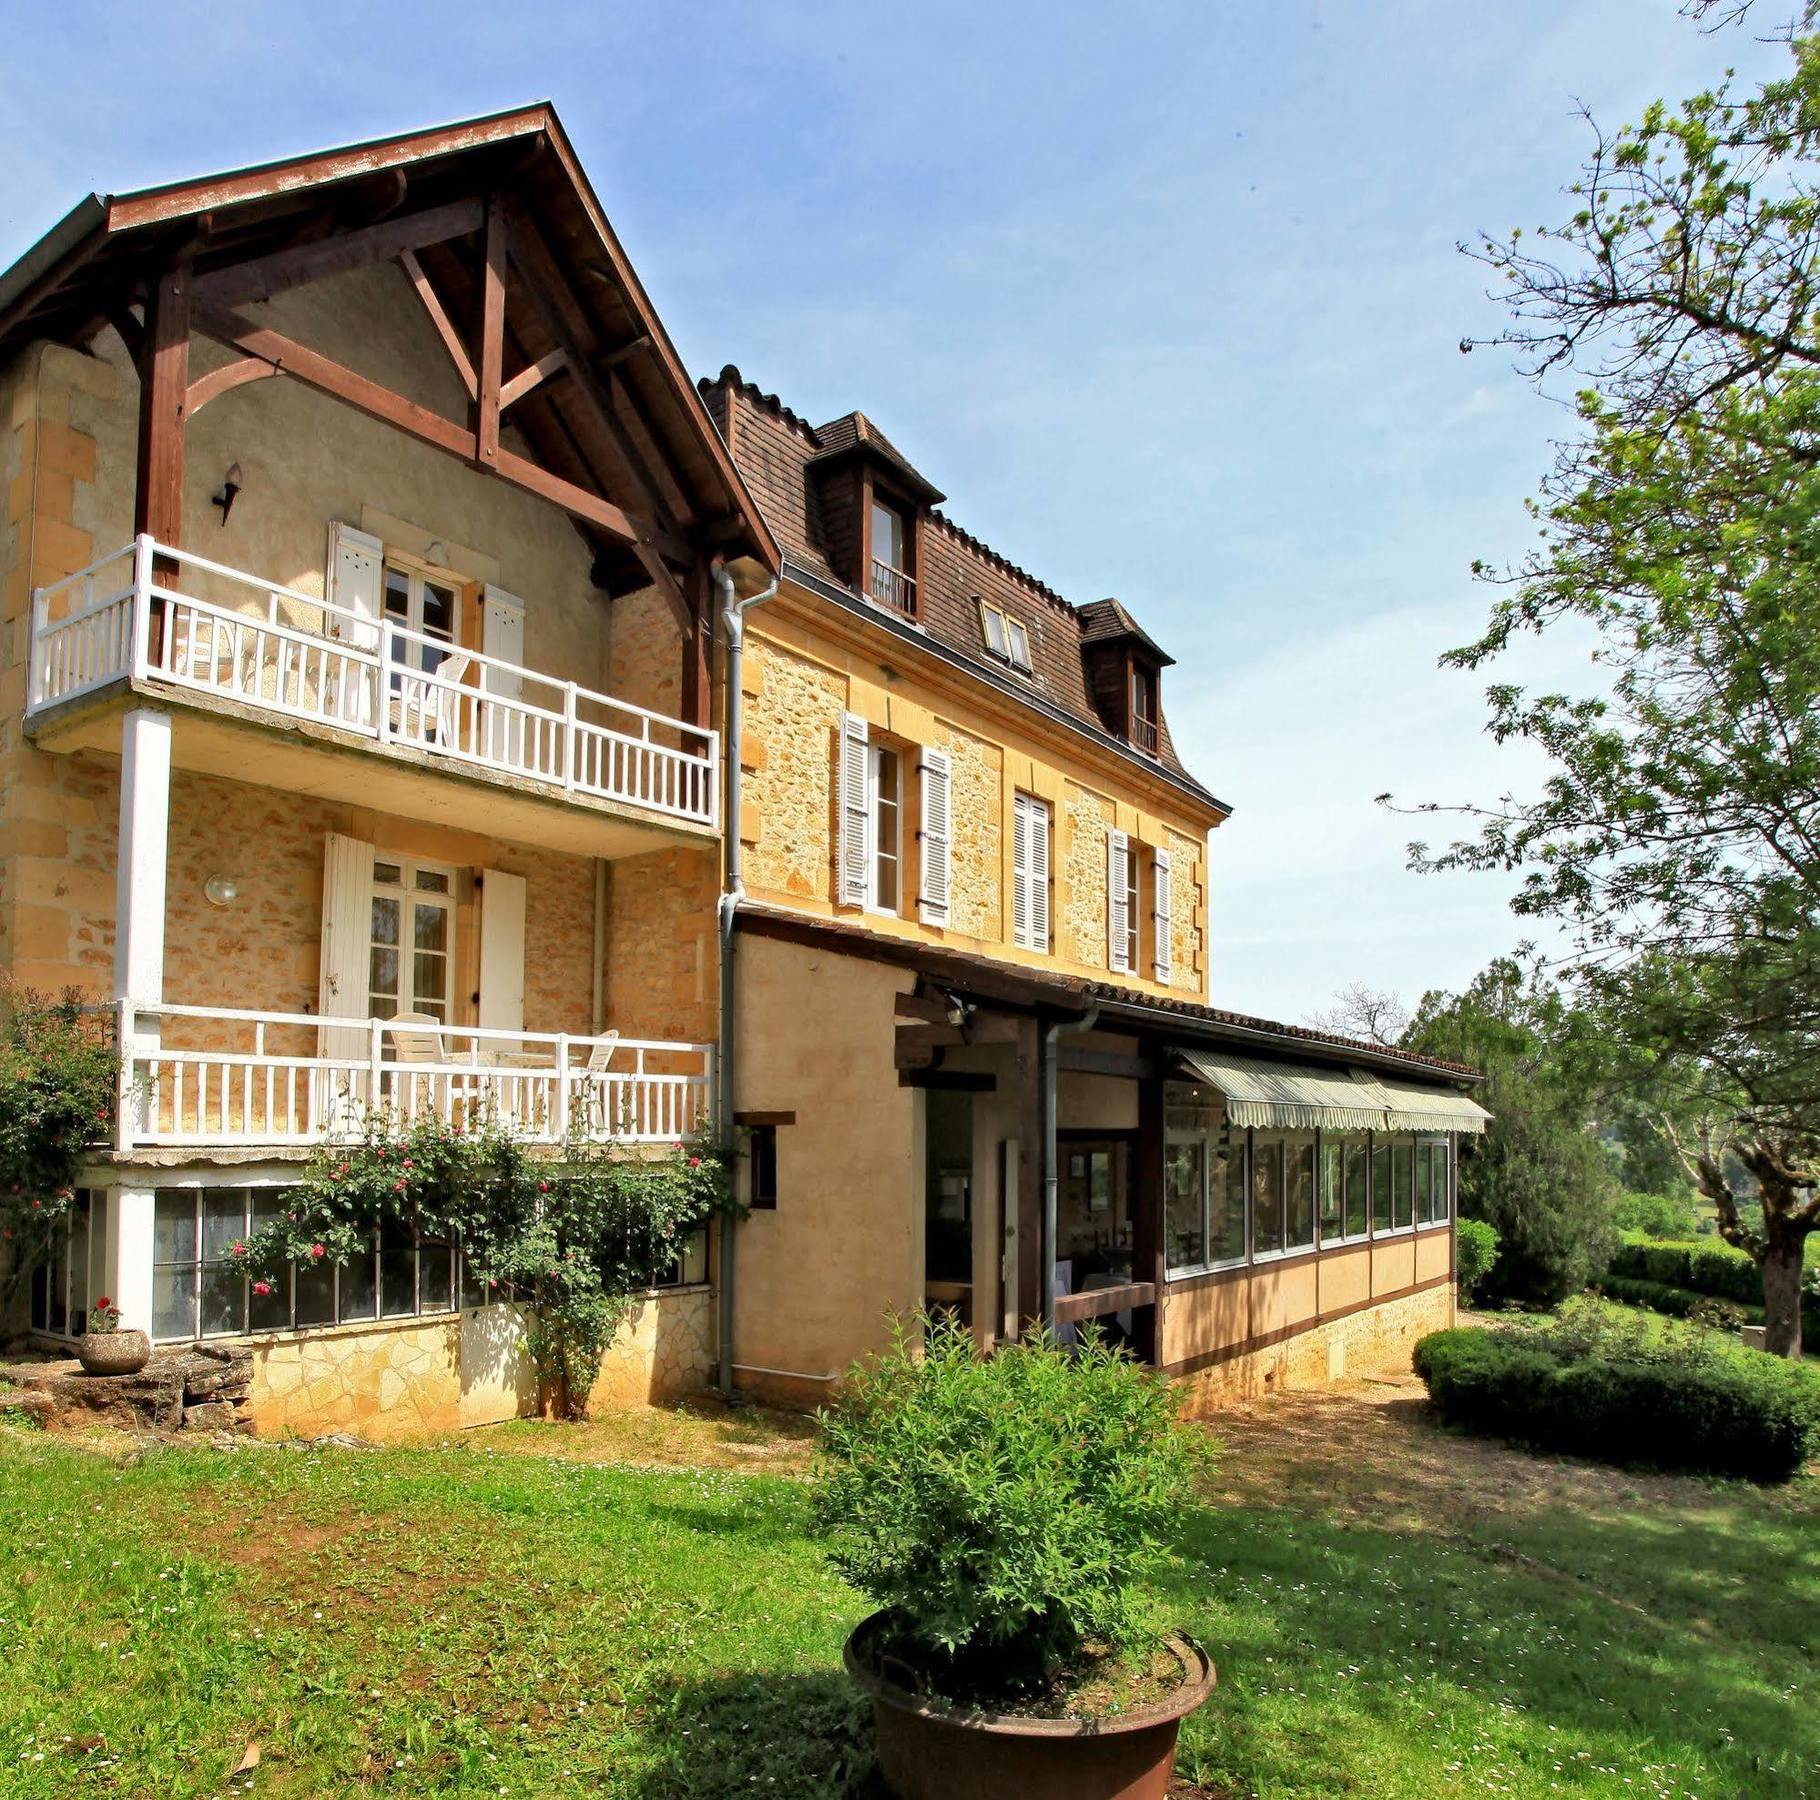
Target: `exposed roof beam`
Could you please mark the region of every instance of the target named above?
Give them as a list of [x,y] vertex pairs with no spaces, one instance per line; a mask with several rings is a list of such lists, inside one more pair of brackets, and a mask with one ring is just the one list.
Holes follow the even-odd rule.
[[483,220],[482,202],[468,198],[394,218],[315,243],[284,250],[210,272],[195,279],[197,302],[229,306],[273,297],[292,288],[380,261],[392,260],[407,252],[477,231]]
[[402,268],[439,335],[471,400],[478,396],[478,379],[466,349],[447,312],[414,251],[407,248],[399,258]]
[[247,356],[208,372],[192,381],[188,386],[184,411],[186,422],[194,417],[205,405],[222,394],[249,382],[279,375],[280,369],[262,357]]
[[536,389],[567,366],[567,353],[559,346],[500,385],[499,406],[502,413],[511,407],[515,402]]

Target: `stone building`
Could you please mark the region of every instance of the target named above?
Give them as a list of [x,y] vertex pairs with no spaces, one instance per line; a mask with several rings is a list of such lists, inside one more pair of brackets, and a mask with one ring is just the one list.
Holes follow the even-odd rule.
[[1214,1389],[1401,1355],[1416,1328],[1450,1313],[1454,1144],[1483,1123],[1465,1071],[1212,1008],[1207,841],[1228,810],[1178,759],[1162,701],[1169,658],[1116,599],[1073,605],[949,521],[939,492],[862,413],[812,427],[732,371],[692,384],[548,106],[79,205],[0,281],[0,969],[39,991],[75,987],[115,1016],[127,1075],[115,1142],[97,1149],[63,1253],[35,1276],[21,1330],[66,1343],[102,1290],[163,1343],[230,1342],[251,1350],[251,1411],[263,1430],[414,1429],[504,1417],[530,1403],[517,1317],[470,1291],[457,1245],[378,1241],[366,1261],[256,1300],[224,1251],[281,1198],[312,1146],[369,1107],[489,1110],[552,1151],[577,1129],[638,1149],[710,1123],[737,1134],[748,1217],[717,1244],[694,1240],[609,1354],[600,1395],[639,1401],[720,1380],[805,1403],[918,1305],[957,1307],[986,1344],[1039,1319],[1065,1334],[1098,1317],[1143,1355]]

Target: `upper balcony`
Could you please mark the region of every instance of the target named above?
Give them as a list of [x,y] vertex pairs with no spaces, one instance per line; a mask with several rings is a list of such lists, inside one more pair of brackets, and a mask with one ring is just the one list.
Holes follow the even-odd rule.
[[180,766],[446,823],[471,819],[475,782],[490,788],[489,819],[497,833],[602,857],[629,854],[718,830],[718,734],[430,635],[302,593],[145,537],[34,596],[26,728],[45,749],[115,749],[112,697],[139,694],[175,702],[181,710],[173,757]]

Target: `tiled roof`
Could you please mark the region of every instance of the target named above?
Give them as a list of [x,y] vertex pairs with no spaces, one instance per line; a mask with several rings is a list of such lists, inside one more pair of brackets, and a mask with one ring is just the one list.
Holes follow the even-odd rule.
[[872,450],[903,476],[916,495],[930,505],[938,504],[946,497],[926,479],[863,412],[854,411],[815,428],[813,434],[820,448],[810,461],[825,462],[863,447]]
[[[1107,727],[1090,697],[1082,652],[1084,645],[1116,634],[1102,626],[1096,637],[1088,633],[1109,605],[1146,645],[1152,644],[1118,602],[1099,601],[1080,608],[964,530],[939,510],[926,512],[919,582],[925,631],[947,648],[1003,678],[1008,665],[988,652],[979,605],[982,600],[1023,622],[1030,639],[1033,668],[1028,682],[1033,694],[1071,718],[1103,734]],[[699,383],[709,410],[732,449],[734,461],[791,561],[827,583],[854,592],[829,559],[829,522],[822,518],[811,464],[851,451],[862,441],[927,487],[927,483],[863,413],[852,413],[814,428],[773,394],[765,394],[728,364],[716,378]],[[1159,722],[1159,762],[1174,778],[1223,812],[1227,809],[1183,767],[1171,739],[1165,710]]]
[[1082,625],[1081,640],[1083,645],[1132,639],[1142,644],[1166,666],[1174,662],[1137,623],[1124,606],[1115,598],[1109,597],[1084,604],[1079,610]]

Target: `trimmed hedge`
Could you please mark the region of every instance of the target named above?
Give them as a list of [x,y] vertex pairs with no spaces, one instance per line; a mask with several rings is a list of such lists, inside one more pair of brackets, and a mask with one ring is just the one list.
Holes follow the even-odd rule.
[[[1721,1300],[1715,1296],[1648,1280],[1610,1275],[1598,1289],[1609,1299],[1679,1319],[1691,1318],[1697,1309],[1719,1307],[1735,1314],[1739,1325],[1760,1326],[1766,1321],[1764,1305]],[[1820,1295],[1804,1294],[1801,1311],[1803,1343],[1809,1350],[1820,1346]]]
[[1713,1472],[1766,1482],[1789,1479],[1820,1449],[1820,1385],[1805,1368],[1753,1352],[1703,1353],[1689,1347],[1649,1349],[1636,1340],[1551,1330],[1461,1328],[1430,1334],[1415,1346],[1415,1367],[1444,1419],[1465,1429],[1605,1462]]
[[1723,1243],[1636,1241],[1626,1242],[1611,1260],[1609,1274],[1631,1280],[1643,1280],[1760,1308],[1764,1297],[1761,1273],[1755,1261],[1745,1252]]

